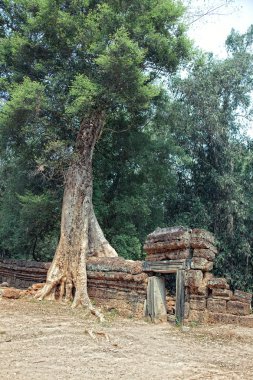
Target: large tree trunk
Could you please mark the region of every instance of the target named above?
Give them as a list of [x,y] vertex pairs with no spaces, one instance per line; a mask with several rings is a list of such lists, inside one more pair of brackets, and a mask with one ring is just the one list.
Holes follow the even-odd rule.
[[73,301],[73,306],[83,305],[94,311],[88,296],[87,289],[86,259],[88,255],[93,256],[116,257],[117,253],[109,244],[105,238],[95,216],[92,204],[92,193],[93,189],[92,172],[92,159],[94,147],[104,125],[104,116],[100,113],[94,113],[90,118],[83,121],[80,128],[77,138],[75,157],[66,174],[65,185],[62,209],[61,230],[60,240],[52,263],[48,272],[46,284],[37,297],[41,299],[46,298]]

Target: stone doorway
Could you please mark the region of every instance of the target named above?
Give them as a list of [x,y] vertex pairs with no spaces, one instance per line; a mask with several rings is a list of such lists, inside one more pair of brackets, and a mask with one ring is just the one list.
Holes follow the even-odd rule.
[[[172,320],[176,321],[176,323],[182,323],[184,318],[185,288],[184,274],[183,263],[163,261],[161,262],[145,263],[144,271],[149,272],[151,275],[148,282],[147,297],[145,315],[151,318],[153,322]],[[171,298],[175,300],[174,313],[169,311],[169,310],[166,298],[170,293]]]

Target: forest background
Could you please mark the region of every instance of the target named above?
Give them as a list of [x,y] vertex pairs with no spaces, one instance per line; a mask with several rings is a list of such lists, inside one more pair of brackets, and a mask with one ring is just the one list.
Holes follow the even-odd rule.
[[[146,235],[158,227],[179,225],[204,228],[214,233],[219,243],[220,253],[216,260],[216,274],[221,274],[231,279],[232,286],[253,291],[253,142],[244,129],[252,117],[252,98],[253,66],[252,54],[253,26],[246,33],[241,35],[233,30],[226,40],[227,58],[219,59],[196,48],[188,41],[184,41],[185,52],[175,52],[174,62],[171,66],[170,74],[161,72],[155,80],[159,89],[153,98],[150,107],[136,110],[134,106],[120,109],[116,106],[107,121],[104,131],[95,148],[93,202],[98,220],[107,238],[120,255],[128,259],[143,259],[145,255],[142,248]],[[24,41],[24,35],[20,31],[27,14],[21,12],[23,1],[1,1],[0,6],[1,14],[0,37],[1,70],[0,83],[1,110],[0,127],[0,254],[2,258],[18,258],[27,260],[50,261],[53,257],[59,237],[61,205],[63,193],[64,176],[71,152],[69,141],[73,138],[71,128],[62,128],[62,123],[72,116],[80,105],[77,101],[70,104],[67,111],[62,107],[65,102],[64,86],[68,86],[75,73],[75,67],[60,59],[71,47],[72,18],[67,18],[71,12],[68,8],[62,9],[64,16],[52,32],[55,18],[54,8],[48,9],[47,26],[53,46],[61,52],[58,58],[55,49],[49,59],[43,56],[43,50],[36,50],[36,63],[34,56],[40,36],[29,47]],[[49,66],[60,67],[57,76],[45,79],[50,83],[51,103],[43,103],[39,96],[41,89],[34,81],[47,75]],[[71,97],[82,90],[87,98],[94,89],[79,76],[79,81],[72,85]],[[45,4],[60,3],[56,1],[39,1]],[[128,99],[135,90],[129,86]],[[180,7],[177,16],[183,15],[184,9]],[[179,63],[176,57],[181,55],[185,58]],[[15,32],[10,44],[10,30]],[[41,108],[46,110],[41,118]]]

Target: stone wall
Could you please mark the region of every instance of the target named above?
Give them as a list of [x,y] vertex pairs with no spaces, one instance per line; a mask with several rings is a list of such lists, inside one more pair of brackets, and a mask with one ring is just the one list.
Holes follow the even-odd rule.
[[27,288],[35,283],[40,283],[45,282],[46,276],[50,263],[46,263],[33,261],[11,260],[0,259],[0,283],[7,282],[11,286],[21,289]]
[[[146,293],[148,279],[148,275],[142,272],[142,262],[126,260],[122,258],[90,258],[87,263],[88,292],[91,298],[96,304],[109,310],[116,309],[121,315],[128,316],[142,317]],[[7,282],[11,286],[22,289],[27,288],[33,284],[45,282],[47,273],[50,263],[42,263],[31,261],[9,260],[0,260],[0,283]]]

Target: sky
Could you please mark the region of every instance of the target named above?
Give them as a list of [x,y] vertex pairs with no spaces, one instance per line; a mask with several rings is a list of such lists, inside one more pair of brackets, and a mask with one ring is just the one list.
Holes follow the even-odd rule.
[[[199,20],[193,22],[189,27],[189,36],[195,40],[196,44],[204,50],[213,52],[221,58],[226,55],[224,45],[226,39],[232,28],[233,28],[242,33],[246,31],[251,24],[253,24],[253,0],[236,0],[232,1],[220,0],[191,0],[191,7],[193,10],[192,20],[196,20],[198,12],[202,13],[206,10],[217,8],[213,13],[203,17],[200,17]],[[219,5],[223,5],[219,9]]]
[[[190,14],[192,22],[189,26],[189,35],[195,42],[195,44],[205,51],[212,52],[219,58],[226,58],[225,41],[231,30],[233,28],[241,33],[246,32],[250,25],[253,24],[253,0],[185,0],[184,3],[191,3],[192,14]],[[203,10],[207,10],[218,8],[213,13],[203,17],[201,17],[196,21],[198,14],[203,15]],[[247,133],[253,139],[253,122],[248,122]],[[225,6],[218,7],[223,4],[227,4]],[[252,96],[252,102],[253,100],[253,94]]]

